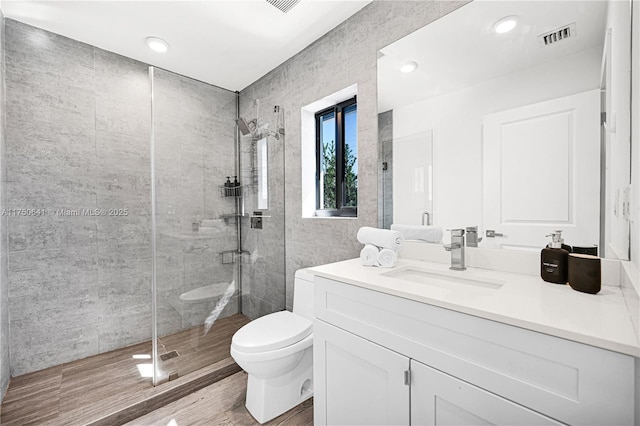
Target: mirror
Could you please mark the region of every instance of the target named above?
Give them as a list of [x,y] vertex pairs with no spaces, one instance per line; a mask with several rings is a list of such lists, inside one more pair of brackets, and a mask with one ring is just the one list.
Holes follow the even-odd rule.
[[[379,225],[387,229],[393,223],[420,225],[429,223],[446,229],[479,226],[480,246],[518,250],[540,250],[548,241],[547,234],[561,228],[566,244],[578,247],[598,246],[599,256],[629,259],[630,129],[631,1],[490,1],[476,0],[382,49],[378,55],[379,168]],[[511,18],[516,26],[506,33],[495,31]]]

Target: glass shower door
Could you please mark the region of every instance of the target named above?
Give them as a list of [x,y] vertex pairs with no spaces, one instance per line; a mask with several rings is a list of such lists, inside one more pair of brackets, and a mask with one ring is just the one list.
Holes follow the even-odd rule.
[[155,383],[159,384],[185,375],[228,357],[231,335],[248,321],[238,313],[238,282],[235,256],[228,254],[236,251],[236,236],[235,197],[226,197],[222,188],[228,176],[234,175],[236,94],[222,89],[163,70],[152,69],[153,92],[152,131],[154,200],[155,298],[154,343]]
[[242,182],[246,183],[243,200],[243,213],[241,232],[241,243],[244,253],[241,271],[242,297],[242,314],[250,319],[255,319],[267,314],[285,309],[287,297],[285,258],[285,209],[286,201],[285,180],[286,142],[284,121],[286,112],[282,107],[246,96],[239,96],[239,120],[240,166]]

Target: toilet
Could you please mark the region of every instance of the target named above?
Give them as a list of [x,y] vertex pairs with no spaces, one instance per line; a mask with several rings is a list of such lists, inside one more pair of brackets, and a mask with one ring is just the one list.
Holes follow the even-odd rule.
[[248,375],[246,402],[246,408],[258,422],[264,423],[289,410],[312,396],[313,392],[312,352],[313,290],[313,276],[304,269],[296,271],[294,285],[293,312],[281,311],[261,317],[240,328],[233,336],[231,346],[231,355],[236,362]]

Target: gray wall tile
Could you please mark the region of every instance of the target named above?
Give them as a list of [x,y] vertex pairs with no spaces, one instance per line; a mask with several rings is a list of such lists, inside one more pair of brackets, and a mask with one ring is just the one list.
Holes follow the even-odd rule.
[[10,251],[35,250],[43,250],[64,247],[91,247],[95,242],[97,237],[96,220],[90,217],[68,217],[55,215],[52,211],[43,216],[21,216],[8,218],[10,226],[8,234],[8,247]]
[[[7,216],[0,215],[0,401],[4,396],[10,377],[10,343],[9,302],[8,259],[8,247]],[[5,28],[4,17],[0,10],[0,210],[7,207],[6,178],[6,126],[5,122],[6,106],[5,77],[6,73],[5,62]]]
[[95,74],[96,84],[94,89],[95,97],[96,130],[107,132],[146,138],[144,145],[148,146],[150,131],[150,125],[149,121],[151,104],[149,95],[150,91],[148,68],[146,64],[95,48]]
[[[6,196],[2,179],[0,207],[49,208],[46,216],[1,218],[0,261],[7,263],[8,280],[0,276],[1,291],[0,319],[12,312],[13,323],[3,321],[2,350],[11,349],[11,374],[17,375],[151,339],[151,271],[150,88],[148,65],[7,19],[6,59],[7,63],[6,84],[7,150],[0,155],[0,170],[8,159]],[[193,218],[216,218],[234,207],[221,198],[217,187],[233,167],[235,94],[157,69],[156,105],[158,217],[158,273],[160,334],[177,331],[202,322],[210,306],[184,308],[178,298],[181,293],[216,280],[232,280],[233,268],[220,264],[219,251],[235,248],[235,230],[231,225],[207,229],[209,236],[191,232]],[[63,216],[55,213],[57,209],[128,209],[123,216]],[[237,312],[237,303],[224,310],[224,316]],[[9,366],[6,356],[2,358],[2,368]],[[5,144],[0,131],[0,149]]]
[[[252,319],[285,308],[285,247],[284,243],[285,239],[284,225],[286,187],[284,181],[284,169],[287,137],[269,137],[267,141],[268,149],[268,172],[269,208],[263,212],[266,217],[262,221],[262,229],[251,229],[250,218],[242,219],[242,241],[243,249],[249,252],[249,262],[243,265],[242,273],[243,293],[243,313]],[[255,159],[252,153],[255,148],[251,137],[246,136],[241,139],[241,162],[242,166],[241,181],[246,184],[255,183],[251,172]],[[274,112],[274,106],[259,99],[260,120],[272,130],[277,132],[278,116]],[[240,115],[250,120],[256,117],[256,100],[243,95],[240,100]],[[255,185],[247,188],[244,199],[245,211],[250,214],[257,210],[257,190]],[[259,304],[257,300],[265,300],[268,304]],[[278,79],[285,79],[284,75],[279,75]],[[264,309],[256,309],[260,305]]]

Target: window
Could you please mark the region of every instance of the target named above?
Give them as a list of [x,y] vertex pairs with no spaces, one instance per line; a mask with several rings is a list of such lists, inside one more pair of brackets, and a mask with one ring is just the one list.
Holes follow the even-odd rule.
[[315,114],[316,126],[316,214],[324,216],[356,216],[357,210],[357,176],[358,172],[357,153],[357,109],[356,96],[346,101],[323,110]]

